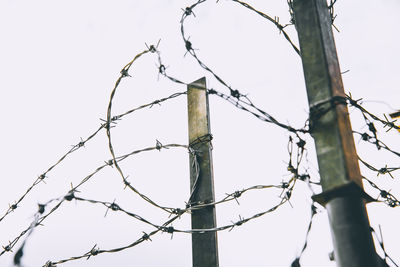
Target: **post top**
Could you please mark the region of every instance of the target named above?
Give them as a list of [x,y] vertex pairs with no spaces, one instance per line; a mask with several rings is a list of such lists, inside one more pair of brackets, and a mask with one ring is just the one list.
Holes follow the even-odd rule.
[[204,77],[201,78],[189,84],[189,87],[201,89],[206,89],[205,85],[206,83],[206,78]]

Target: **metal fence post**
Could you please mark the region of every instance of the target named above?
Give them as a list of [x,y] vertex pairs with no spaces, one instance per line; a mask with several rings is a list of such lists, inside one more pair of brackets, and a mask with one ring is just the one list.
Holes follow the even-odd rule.
[[365,207],[365,199],[355,146],[350,123],[336,50],[332,30],[332,20],[326,0],[293,0],[293,7],[295,23],[298,34],[310,109],[310,128],[315,141],[323,193],[313,198],[326,206],[329,218],[334,246],[335,259],[339,267],[376,267],[380,266],[373,242],[367,214]]
[[[190,156],[190,180],[191,196],[189,201],[189,205],[213,203],[215,201],[213,179],[213,173],[211,147],[211,140],[208,95],[206,91],[206,78],[202,78],[188,85],[187,97],[188,101],[189,142],[191,151]],[[207,232],[205,233],[192,233],[192,251],[193,267],[219,267],[218,259],[217,232]],[[216,221],[215,206],[211,205],[204,208],[193,210],[191,216],[192,229],[208,229],[216,227]]]

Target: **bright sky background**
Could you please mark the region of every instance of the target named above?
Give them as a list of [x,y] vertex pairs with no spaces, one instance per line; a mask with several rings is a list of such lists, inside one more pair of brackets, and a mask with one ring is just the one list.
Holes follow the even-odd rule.
[[[184,57],[185,49],[180,33],[181,8],[191,5],[195,1],[178,0],[116,1],[94,0],[81,1],[43,0],[0,0],[0,87],[2,91],[1,111],[3,124],[1,138],[2,185],[0,189],[0,215],[25,192],[35,179],[68,150],[99,127],[101,118],[105,118],[110,93],[122,67],[137,54],[161,39],[158,49],[169,74],[189,83],[206,75],[208,86],[224,92],[228,92],[188,55]],[[300,59],[273,24],[231,1],[222,0],[217,3],[209,1],[195,9],[195,16],[186,20],[186,31],[199,57],[233,87],[246,94],[260,107],[282,121],[296,127],[302,127],[309,114],[301,63]],[[364,98],[366,108],[379,115],[399,109],[400,59],[398,48],[400,37],[397,25],[400,3],[395,0],[378,1],[367,0],[339,1],[336,5],[337,18],[335,24],[340,30],[335,36],[342,71],[350,70],[343,77],[346,92],[351,92],[355,99]],[[288,133],[274,126],[260,121],[216,97],[210,96],[210,105],[216,198],[256,184],[277,184],[291,177],[286,170]],[[73,201],[66,203],[28,238],[23,261],[25,267],[42,266],[48,260],[54,261],[84,254],[96,244],[102,249],[125,246],[142,236],[142,231],[148,232],[153,229],[122,214],[110,212],[104,219],[106,207]],[[220,266],[289,266],[303,246],[309,216],[310,194],[305,184],[298,183],[289,205],[235,229],[218,233]],[[4,246],[30,224],[38,204],[65,195],[69,188],[110,158],[105,131],[64,161],[23,201],[18,209],[0,222],[0,244]],[[138,189],[156,201],[169,206],[183,207],[189,193],[189,155],[184,149],[171,149],[140,154],[120,164]],[[186,95],[125,117],[112,131],[116,154],[121,155],[134,150],[155,146],[155,142],[184,144],[188,143]],[[124,251],[66,263],[59,266],[191,266],[190,235],[175,233],[172,238],[166,233],[153,236],[152,241]],[[115,114],[186,89],[163,78],[158,79],[156,55],[149,53],[135,63],[130,72],[132,78],[124,79],[117,92],[113,108]],[[169,215],[148,205],[124,188],[115,169],[107,168],[82,187],[79,196],[111,202],[115,199],[122,207],[156,223],[162,224]],[[280,190],[267,190],[248,194],[239,199],[240,207],[234,201],[217,207],[217,223],[222,226],[268,209],[279,201]],[[302,259],[304,266],[336,266],[327,259],[332,247],[326,212],[322,212],[316,216],[310,236],[310,244]],[[392,258],[400,262],[400,256],[397,252],[399,211],[380,204],[369,204],[368,209],[372,227],[382,226],[385,245]],[[399,159],[355,139],[360,156],[378,167],[399,167]],[[285,0],[254,1],[249,4],[284,23],[289,20],[288,8]],[[387,175],[377,177],[363,168],[362,173],[396,196],[400,196],[399,174],[394,171],[394,181]],[[399,133],[381,131],[382,140],[395,150],[400,152]],[[313,144],[308,139],[309,172],[316,176],[317,170]],[[353,130],[365,131],[358,111],[351,111]],[[190,220],[187,214],[182,220],[172,224],[175,228],[190,229]],[[12,253],[0,256],[0,266],[12,266]],[[288,30],[296,44],[297,37],[293,26]],[[375,198],[379,192],[369,191]]]

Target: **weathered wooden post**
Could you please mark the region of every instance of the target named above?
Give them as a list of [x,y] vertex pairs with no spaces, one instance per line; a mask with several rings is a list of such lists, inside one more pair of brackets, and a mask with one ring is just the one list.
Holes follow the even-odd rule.
[[[190,180],[191,196],[189,201],[191,205],[212,203],[215,201],[213,179],[213,172],[211,146],[211,140],[208,95],[206,91],[206,81],[204,77],[188,85],[187,96],[188,104],[189,142],[191,151],[190,160]],[[192,253],[193,267],[219,267],[218,257],[217,236],[217,232],[208,232],[204,233],[192,233]],[[192,229],[210,229],[216,227],[216,221],[215,206],[211,205],[200,209],[196,209],[192,211],[191,218]]]
[[310,109],[310,120],[312,132],[315,142],[323,192],[314,198],[325,206],[328,212],[332,235],[336,262],[341,267],[375,267],[380,266],[373,242],[365,205],[365,199],[355,146],[346,104],[344,100],[345,96],[332,30],[332,20],[326,0],[294,0],[293,4],[295,23],[298,34]]

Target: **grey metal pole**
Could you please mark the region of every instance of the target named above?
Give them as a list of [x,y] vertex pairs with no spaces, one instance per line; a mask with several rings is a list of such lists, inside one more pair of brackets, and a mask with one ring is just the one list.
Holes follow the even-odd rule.
[[344,100],[345,96],[332,30],[332,20],[326,0],[293,0],[293,7],[295,23],[298,34],[304,73],[310,109],[310,130],[315,142],[323,192],[313,198],[327,207],[333,241],[335,257],[338,267],[376,267],[380,266],[373,242],[365,205],[365,197],[368,196],[364,192],[347,107]]
[[[190,180],[191,196],[189,201],[191,205],[210,203],[215,202],[213,179],[213,172],[211,146],[211,140],[209,110],[208,95],[206,91],[206,81],[204,77],[188,85],[187,97],[188,101],[189,142],[191,151],[190,162]],[[219,267],[218,257],[217,236],[217,232],[208,232],[204,233],[192,233],[192,253],[193,267]],[[207,206],[207,207],[192,211],[191,218],[192,229],[210,229],[216,227],[216,217],[215,206]]]

